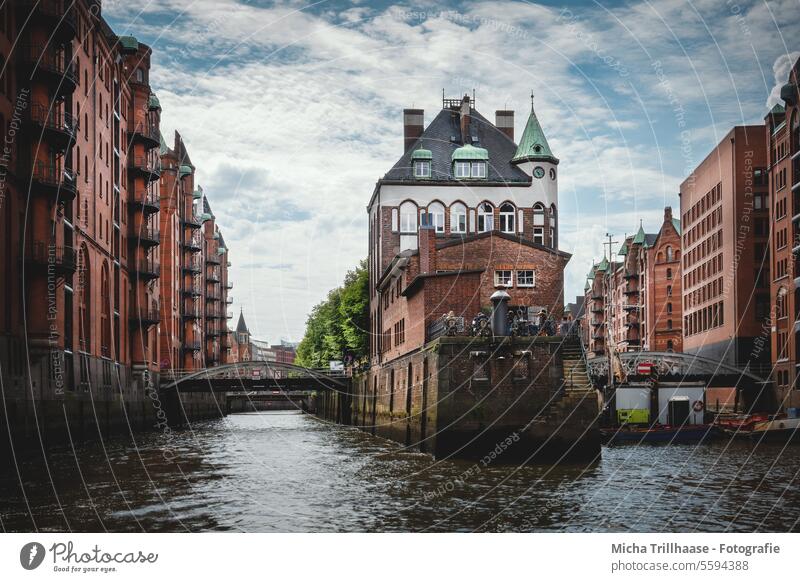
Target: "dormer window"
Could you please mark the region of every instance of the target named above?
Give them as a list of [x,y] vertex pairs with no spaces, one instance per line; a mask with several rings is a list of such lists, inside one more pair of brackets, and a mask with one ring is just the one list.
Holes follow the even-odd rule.
[[453,174],[456,179],[485,179],[487,175],[488,150],[468,144],[456,149],[452,154],[453,170]]
[[431,178],[431,173],[432,151],[421,148],[414,151],[412,154],[413,176],[418,179]]

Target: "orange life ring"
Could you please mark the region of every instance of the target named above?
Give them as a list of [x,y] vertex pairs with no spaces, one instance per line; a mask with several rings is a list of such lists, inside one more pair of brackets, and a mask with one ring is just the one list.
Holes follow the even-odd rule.
[[694,411],[699,412],[703,410],[704,409],[704,405],[702,401],[698,400],[696,400],[693,405],[693,407]]

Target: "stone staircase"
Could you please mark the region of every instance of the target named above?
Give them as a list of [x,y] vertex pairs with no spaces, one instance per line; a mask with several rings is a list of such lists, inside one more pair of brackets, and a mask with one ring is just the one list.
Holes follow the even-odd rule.
[[590,392],[594,391],[587,369],[580,340],[565,342],[562,347],[562,361],[563,367],[564,389],[565,395],[570,395],[583,396]]

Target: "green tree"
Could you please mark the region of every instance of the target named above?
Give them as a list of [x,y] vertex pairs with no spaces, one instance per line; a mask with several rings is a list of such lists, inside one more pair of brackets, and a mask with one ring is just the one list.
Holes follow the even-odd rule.
[[296,360],[299,365],[310,367],[326,367],[330,360],[340,360],[346,351],[353,354],[356,360],[366,356],[368,347],[369,307],[368,275],[365,261],[361,261],[357,268],[348,272],[343,285],[330,291],[326,299],[313,307],[308,317],[304,336],[298,347]]

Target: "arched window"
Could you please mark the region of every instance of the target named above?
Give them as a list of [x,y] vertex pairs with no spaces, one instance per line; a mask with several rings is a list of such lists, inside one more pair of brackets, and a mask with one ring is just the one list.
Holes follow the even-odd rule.
[[450,231],[453,233],[467,233],[467,210],[465,205],[459,202],[453,204],[450,209],[451,216],[450,217]]
[[513,205],[509,203],[505,203],[500,208],[500,230],[505,233],[515,233],[515,209]]
[[430,223],[435,229],[437,233],[445,233],[445,211],[444,207],[441,203],[435,202],[429,205],[428,209],[428,213],[430,216]]
[[672,286],[670,285],[668,285],[666,289],[667,291],[667,296],[670,297],[672,296]]
[[544,228],[545,220],[544,216],[545,210],[543,205],[539,203],[536,203],[533,208],[533,242],[544,245]]
[[672,279],[673,277],[673,272],[671,268],[667,268],[666,273],[667,280],[668,279]]
[[478,213],[478,232],[487,232],[493,230],[494,226],[494,207],[489,203],[483,203],[479,206]]
[[669,263],[670,262],[674,260],[674,256],[672,247],[671,246],[667,246],[666,251],[666,259]]
[[101,356],[106,357],[111,357],[111,352],[110,348],[111,342],[110,300],[109,283],[109,273],[107,263],[104,262],[101,271]]
[[671,352],[674,350],[674,344],[672,340],[668,340],[667,343],[666,351]]
[[666,305],[666,309],[668,314],[672,314],[673,310],[673,308],[672,303],[667,303]]
[[557,216],[556,207],[553,203],[550,208],[550,222],[549,237],[550,245],[553,249],[557,247]]
[[89,255],[85,245],[81,247],[78,264],[78,310],[79,346],[81,351],[90,352],[91,348],[91,321],[89,315],[89,306],[91,303],[91,285]]
[[400,250],[417,249],[417,244],[418,211],[417,207],[413,202],[407,201],[400,205]]

